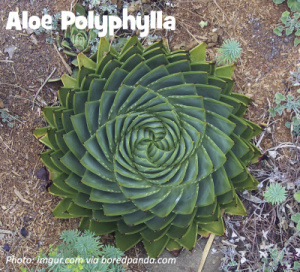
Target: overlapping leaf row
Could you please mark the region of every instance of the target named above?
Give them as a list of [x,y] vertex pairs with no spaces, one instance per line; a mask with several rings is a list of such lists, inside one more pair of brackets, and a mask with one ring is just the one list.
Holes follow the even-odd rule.
[[221,215],[222,207],[227,213],[244,215],[245,211],[234,189],[255,189],[257,183],[246,169],[246,165],[257,158],[259,151],[248,141],[259,132],[259,127],[251,122],[242,118],[250,100],[245,96],[231,92],[233,85],[231,75],[234,67],[230,66],[215,69],[214,63],[205,62],[205,44],[201,44],[189,52],[183,50],[171,52],[165,42],[155,43],[144,49],[134,36],[127,43],[118,55],[105,39],[101,40],[97,54],[90,59],[81,53],[78,57],[79,71],[76,79],[63,75],[62,80],[65,86],[59,90],[60,107],[44,108],[44,115],[50,126],[35,131],[35,136],[52,149],[41,155],[43,161],[50,171],[53,184],[50,188],[51,193],[64,198],[52,213],[59,218],[82,217],[81,228],[87,228],[100,235],[115,231],[117,246],[125,251],[142,240],[148,253],[152,257],[159,256],[164,247],[170,250],[182,248],[192,249],[195,245],[197,233],[210,232],[223,235],[224,227]]

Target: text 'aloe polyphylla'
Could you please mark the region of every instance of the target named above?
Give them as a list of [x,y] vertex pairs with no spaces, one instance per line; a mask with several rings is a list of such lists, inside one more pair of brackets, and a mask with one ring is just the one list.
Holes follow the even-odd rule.
[[242,118],[250,99],[243,95],[232,92],[233,84],[231,77],[234,67],[230,66],[216,68],[214,63],[205,60],[206,44],[200,44],[189,52],[182,50],[170,52],[166,41],[157,42],[144,49],[136,37],[131,37],[119,55],[103,37],[96,55],[89,58],[82,53],[78,55],[79,72],[76,79],[64,74],[62,81],[64,85],[58,93],[61,106],[44,108],[43,113],[50,126],[35,130],[35,136],[51,149],[41,154],[42,161],[49,169],[53,183],[50,188],[50,193],[64,198],[52,212],[58,218],[82,217],[80,228],[87,228],[99,235],[115,232],[116,245],[124,251],[142,241],[150,257],[159,256],[164,248],[171,250],[185,248],[190,250],[195,246],[197,235],[209,232],[221,235],[225,232],[220,209],[229,214],[244,215],[245,210],[235,190],[256,189],[257,182],[248,172],[246,165],[256,160],[260,153],[249,140],[261,131],[256,124]]

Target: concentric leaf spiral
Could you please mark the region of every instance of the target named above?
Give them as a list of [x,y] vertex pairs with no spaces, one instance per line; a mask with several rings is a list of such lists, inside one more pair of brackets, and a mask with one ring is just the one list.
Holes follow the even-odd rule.
[[89,229],[99,235],[115,232],[117,246],[125,251],[142,240],[150,257],[159,256],[164,248],[170,250],[183,248],[192,249],[195,245],[198,233],[209,232],[221,235],[225,232],[220,209],[230,214],[245,215],[245,210],[235,190],[256,189],[257,182],[248,172],[246,165],[258,158],[259,152],[249,140],[260,132],[259,126],[242,118],[250,99],[240,94],[232,93],[233,83],[231,76],[234,66],[215,68],[215,64],[205,60],[205,44],[200,44],[189,52],[182,50],[170,52],[166,41],[157,42],[144,49],[136,37],[131,37],[118,55],[105,39],[101,39],[97,54],[90,58],[82,54],[78,54],[79,72],[76,79],[65,75],[61,78],[65,86],[58,91],[61,106],[44,108],[43,113],[50,126],[35,130],[35,136],[51,149],[41,154],[42,160],[49,170],[53,182],[50,193],[64,198],[53,211],[55,216],[61,218],[82,217],[81,227]]

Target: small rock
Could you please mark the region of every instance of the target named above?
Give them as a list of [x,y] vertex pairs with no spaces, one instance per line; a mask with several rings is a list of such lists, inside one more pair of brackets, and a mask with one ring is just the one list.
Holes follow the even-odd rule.
[[30,38],[32,43],[36,45],[38,44],[37,37],[36,39],[35,35],[31,35]]
[[29,35],[33,33],[35,31],[33,29],[29,28],[26,29],[27,34],[29,34]]
[[4,104],[2,100],[0,98],[0,109],[3,109],[4,108]]
[[23,237],[26,237],[28,234],[27,229],[26,231],[25,227],[22,227],[22,228],[20,232]]
[[9,59],[12,59],[14,52],[14,51],[18,48],[14,46],[10,46],[6,48],[4,48],[4,53],[8,53],[9,57]]
[[211,38],[211,41],[214,43],[216,43],[218,39],[218,37],[217,33],[214,33]]
[[37,170],[35,174],[37,178],[45,181],[49,181],[49,173],[47,169],[45,168],[47,167],[43,167],[41,168],[38,170]]
[[11,247],[7,244],[4,244],[3,246],[3,250],[7,252],[9,252],[10,248]]
[[278,154],[277,151],[268,151],[269,156],[273,158],[273,159],[277,159],[276,158]]

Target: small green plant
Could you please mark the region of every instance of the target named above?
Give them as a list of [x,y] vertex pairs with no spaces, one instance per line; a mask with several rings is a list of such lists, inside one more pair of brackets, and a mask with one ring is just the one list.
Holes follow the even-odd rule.
[[286,193],[287,193],[284,187],[283,187],[278,183],[273,183],[275,184],[270,184],[270,186],[265,189],[264,196],[265,197],[267,202],[271,202],[274,206],[275,203],[276,205],[281,203],[285,201],[286,199]]
[[199,24],[201,28],[203,28],[207,26],[209,24],[207,23],[209,22],[205,21],[202,20]]
[[298,202],[300,202],[300,191],[297,191],[294,195],[295,200]]
[[[65,32],[62,40],[58,35],[57,39],[57,43],[60,48],[63,48],[63,52],[67,55],[75,58],[72,63],[73,65],[78,66],[77,58],[76,58],[79,53],[82,52],[90,56],[91,54],[95,53],[99,43],[98,32],[96,29],[89,29],[91,30],[83,29],[81,30],[77,28],[75,24],[69,26]],[[87,17],[86,9],[79,4],[76,4],[73,10],[74,13],[78,16],[78,15]]]
[[[83,272],[96,271],[119,272],[126,271],[122,265],[116,262],[121,263],[121,259],[123,256],[123,252],[116,248],[110,245],[104,246],[100,243],[99,238],[95,237],[93,233],[87,230],[82,233],[77,230],[67,230],[62,233],[60,238],[62,241],[55,249],[51,244],[48,254],[44,254],[42,250],[37,257],[37,262],[47,264],[47,271],[74,272],[82,271]],[[25,272],[28,271],[22,267],[20,271]],[[45,269],[40,269],[39,272],[46,271]]]
[[[292,34],[295,30],[295,36],[300,36],[300,19],[299,21],[300,16],[300,12],[298,12],[294,13],[292,17],[290,16],[290,12],[287,11],[283,12],[281,17],[280,19],[284,26],[280,26],[276,27],[273,31],[276,35],[281,36],[285,30],[285,34],[288,36]],[[296,37],[294,40],[294,46],[296,46],[300,43],[300,39]]]
[[0,109],[0,116],[2,120],[3,123],[7,123],[8,127],[12,128],[16,122],[14,121],[18,119],[18,115],[12,116],[14,115],[11,115],[6,111],[2,109]]
[[[59,29],[60,13],[56,13],[54,16],[50,16],[52,17],[52,28],[50,29],[46,29],[42,27],[41,27],[34,31],[35,34],[38,35],[42,33],[45,33],[49,35],[46,39],[47,42],[51,44],[54,42],[55,42],[55,38],[58,34],[59,33]],[[42,14],[45,15],[49,13],[49,11],[46,7],[42,10]]]
[[300,213],[295,213],[297,214],[292,215],[291,219],[293,219],[291,220],[297,224],[296,227],[299,232],[300,230]]
[[[299,137],[300,133],[300,101],[299,97],[294,98],[294,96],[290,94],[286,95],[286,96],[280,93],[276,93],[275,98],[276,107],[269,109],[269,111],[272,117],[274,117],[278,114],[280,117],[285,109],[286,110],[291,111],[291,112],[294,116],[292,118],[291,122],[286,122],[285,125],[287,128],[291,128],[293,134]],[[296,92],[300,93],[300,89]]]
[[[297,214],[292,215],[291,219],[293,219],[291,220],[297,224],[296,227],[299,232],[300,230],[300,213],[295,213]],[[295,200],[298,202],[300,202],[300,191],[297,191],[294,195]]]
[[99,5],[101,4],[101,0],[84,0],[83,2],[83,6],[87,6],[89,9],[93,9]]
[[[300,0],[287,0],[288,7],[292,10],[290,11],[296,12],[300,12]],[[286,0],[274,0],[272,1],[276,4],[281,4]]]
[[279,250],[275,248],[270,248],[268,254],[269,252],[268,257],[262,258],[264,269],[263,271],[270,272],[276,271],[277,270],[279,265],[284,265],[285,263],[283,259],[284,259],[284,252]]
[[[292,83],[293,86],[300,86],[300,68],[297,69],[299,70],[295,72],[291,72],[292,77],[290,79]],[[298,92],[299,94],[299,89]]]
[[[300,265],[300,263],[296,261],[291,261],[291,259],[285,254],[285,250],[279,250],[276,248],[271,248],[266,252],[266,256],[261,259],[262,263],[262,267],[254,272],[269,272],[282,271],[286,272],[299,271]],[[278,270],[280,269],[285,269],[283,270]]]
[[237,60],[240,56],[242,52],[242,50],[241,46],[239,42],[233,39],[228,39],[230,40],[226,40],[218,50],[217,61],[218,64],[221,64],[228,65],[237,61]]
[[234,271],[234,268],[235,270],[238,266],[238,263],[236,261],[232,260],[223,268],[223,271],[226,272]]

